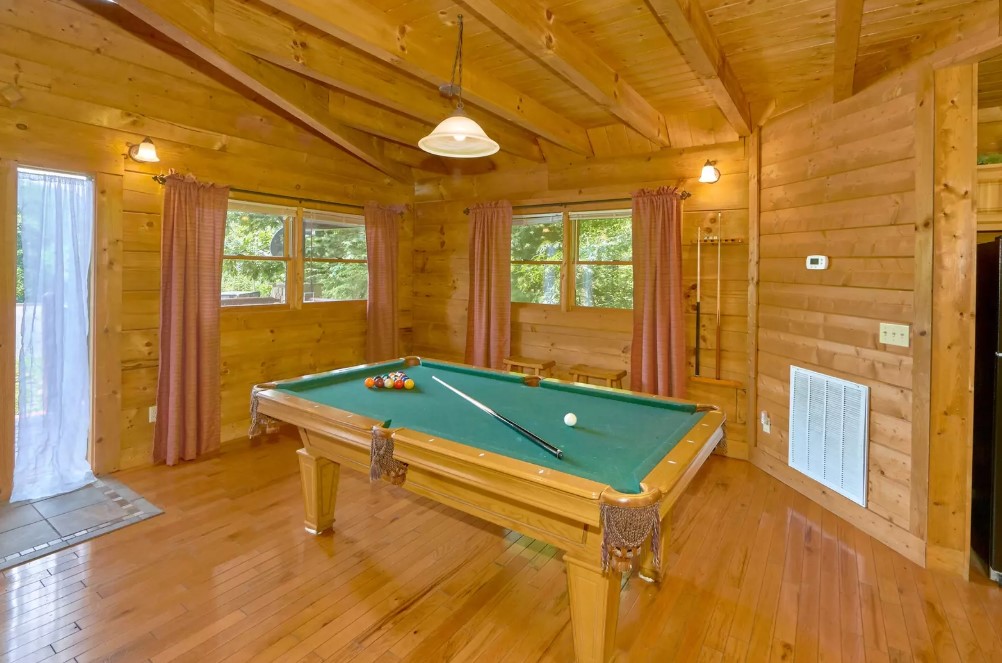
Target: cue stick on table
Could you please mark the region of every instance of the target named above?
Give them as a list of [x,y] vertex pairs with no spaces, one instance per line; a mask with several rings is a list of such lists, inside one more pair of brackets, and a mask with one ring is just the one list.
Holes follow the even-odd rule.
[[432,376],[433,379],[486,413],[492,416],[529,439],[559,459],[563,459],[563,452],[559,449],[516,423],[498,413],[492,409],[440,379],[436,376]]

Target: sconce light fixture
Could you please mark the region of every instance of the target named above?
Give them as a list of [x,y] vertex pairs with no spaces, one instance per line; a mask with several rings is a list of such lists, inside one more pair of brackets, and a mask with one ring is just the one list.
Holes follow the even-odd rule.
[[134,160],[141,163],[155,163],[160,161],[154,144],[150,138],[146,137],[142,142],[137,145],[130,145],[128,155]]
[[720,171],[714,166],[715,162],[707,160],[702,169],[698,181],[702,183],[714,183],[718,181],[720,177]]

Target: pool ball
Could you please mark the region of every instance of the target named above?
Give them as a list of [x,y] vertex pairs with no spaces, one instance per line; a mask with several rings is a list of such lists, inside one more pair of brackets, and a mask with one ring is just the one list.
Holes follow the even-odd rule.
[[568,426],[572,427],[576,425],[577,421],[577,416],[573,413],[567,413],[564,417],[564,423]]
[[365,386],[368,388],[373,388],[374,384],[374,378],[370,377],[365,379]]
[[414,380],[409,378],[405,379],[403,384],[405,388],[405,389],[410,390],[414,388],[415,384]]

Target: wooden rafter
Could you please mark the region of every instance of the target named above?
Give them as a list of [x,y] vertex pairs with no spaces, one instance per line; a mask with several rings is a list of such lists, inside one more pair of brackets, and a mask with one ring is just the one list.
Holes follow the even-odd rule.
[[[392,111],[422,121],[430,128],[446,117],[452,106],[434,87],[417,81],[395,69],[329,37],[318,30],[281,13],[262,9],[258,3],[249,3],[242,0],[215,0],[214,25],[216,32],[247,53]],[[537,161],[542,159],[535,135],[517,126],[486,113],[478,113],[475,119],[510,153]],[[374,116],[383,109],[374,109]]]
[[117,4],[199,57],[310,127],[357,158],[400,182],[409,182],[412,178],[408,168],[386,158],[382,153],[382,147],[375,138],[335,121],[328,110],[328,96],[326,88],[269,63],[261,61],[245,53],[214,32],[211,20],[186,0],[117,0]]
[[752,125],[749,105],[741,86],[726,58],[703,10],[692,0],[644,0],[667,35],[673,40],[683,57],[711,95],[734,129],[741,135],[750,135]]
[[496,0],[461,0],[461,4],[467,7],[492,28],[512,40],[528,53],[627,125],[648,139],[664,146],[669,145],[664,119],[658,111],[580,38],[556,19],[552,12],[530,0],[515,3]]
[[864,0],[836,0],[833,86],[835,102],[840,101],[852,96],[854,92],[855,71],[861,31]]
[[[432,90],[450,80],[453,53],[412,33],[408,26],[394,24],[385,14],[354,0],[262,0],[268,5],[302,22],[310,25],[367,54],[429,83]],[[590,148],[585,131],[554,111],[493,77],[481,74],[473,67],[466,65],[463,77],[464,97],[472,103],[514,124],[575,152],[589,154]]]

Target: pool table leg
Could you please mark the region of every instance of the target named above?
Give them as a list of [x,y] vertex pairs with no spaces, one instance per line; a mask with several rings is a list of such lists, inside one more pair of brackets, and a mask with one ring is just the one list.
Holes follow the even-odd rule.
[[614,654],[621,586],[621,573],[611,570],[603,574],[599,565],[565,555],[564,560],[567,573],[571,621],[575,651],[576,663],[606,663]]
[[305,510],[305,529],[312,534],[319,534],[332,528],[334,520],[334,510],[340,470],[340,465],[328,459],[311,455],[304,447],[298,453]]
[[668,550],[671,540],[672,512],[670,509],[662,520],[660,527],[660,542],[658,560],[658,566],[655,568],[655,559],[650,545],[645,546],[641,560],[640,575],[643,579],[654,582],[660,582],[664,574]]

